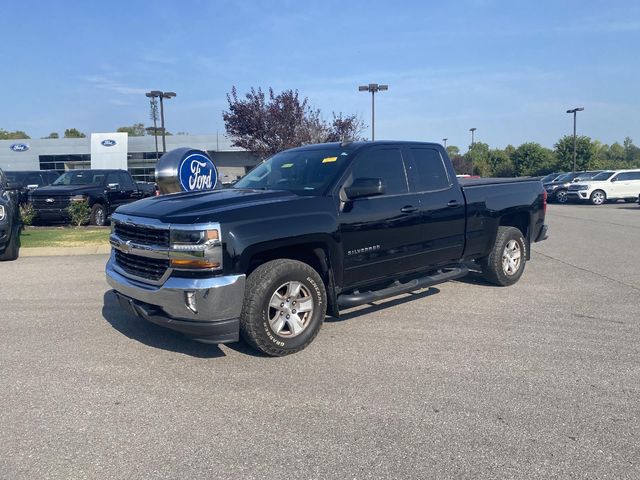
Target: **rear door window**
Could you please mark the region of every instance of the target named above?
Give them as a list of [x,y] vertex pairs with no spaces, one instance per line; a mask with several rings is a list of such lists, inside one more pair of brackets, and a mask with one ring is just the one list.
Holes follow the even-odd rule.
[[451,183],[441,155],[435,148],[411,147],[409,150],[413,159],[412,171],[410,176],[414,186],[415,190],[419,192],[426,191],[442,190],[450,187]]

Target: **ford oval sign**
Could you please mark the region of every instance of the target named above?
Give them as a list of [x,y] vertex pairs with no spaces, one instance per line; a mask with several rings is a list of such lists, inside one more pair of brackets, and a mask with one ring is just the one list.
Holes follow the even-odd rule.
[[23,152],[29,150],[29,146],[27,144],[19,143],[15,143],[17,144],[12,144],[10,147],[11,150],[15,152]]
[[178,174],[180,183],[184,191],[189,191],[213,189],[217,182],[217,170],[211,159],[206,155],[199,153],[192,153],[181,160],[178,170]]
[[115,140],[111,139],[106,139],[102,141],[101,144],[102,145],[106,147],[111,147],[116,145],[117,143]]

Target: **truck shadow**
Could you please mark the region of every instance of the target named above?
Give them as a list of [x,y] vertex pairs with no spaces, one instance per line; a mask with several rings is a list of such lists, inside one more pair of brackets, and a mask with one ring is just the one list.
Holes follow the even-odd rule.
[[152,347],[175,352],[199,358],[215,358],[225,356],[224,352],[217,345],[200,343],[190,339],[177,332],[164,328],[128,314],[122,310],[113,293],[108,290],[103,298],[102,316],[113,328],[127,337]]
[[[411,292],[398,297],[391,297],[391,299],[381,300],[375,303],[372,303],[365,307],[354,307],[338,317],[327,316],[324,322],[338,322],[345,321],[367,314],[373,313],[418,299],[422,299],[440,292],[439,288],[429,287],[428,289],[416,292]],[[353,308],[358,308],[357,310],[353,310]]]

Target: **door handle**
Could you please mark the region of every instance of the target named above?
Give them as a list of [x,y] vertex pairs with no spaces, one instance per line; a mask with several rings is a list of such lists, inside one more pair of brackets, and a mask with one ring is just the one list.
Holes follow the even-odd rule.
[[418,211],[418,207],[412,206],[413,205],[408,205],[401,208],[401,210],[402,213],[413,213],[417,211]]
[[458,207],[462,204],[458,201],[456,200],[452,200],[447,203],[447,206],[453,208]]

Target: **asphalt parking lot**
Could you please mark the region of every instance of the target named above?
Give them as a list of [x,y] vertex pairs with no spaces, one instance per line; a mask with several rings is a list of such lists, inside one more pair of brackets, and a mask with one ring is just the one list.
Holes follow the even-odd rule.
[[533,247],[533,256],[520,283],[510,288],[495,288],[474,277],[346,313],[340,320],[329,319],[309,349],[284,359],[258,356],[242,344],[217,347],[195,343],[169,331],[128,316],[117,307],[104,279],[105,256],[26,258],[0,265],[0,479],[142,478],[422,478],[640,478],[640,209],[636,203],[593,207],[586,205],[549,205],[550,239]]

